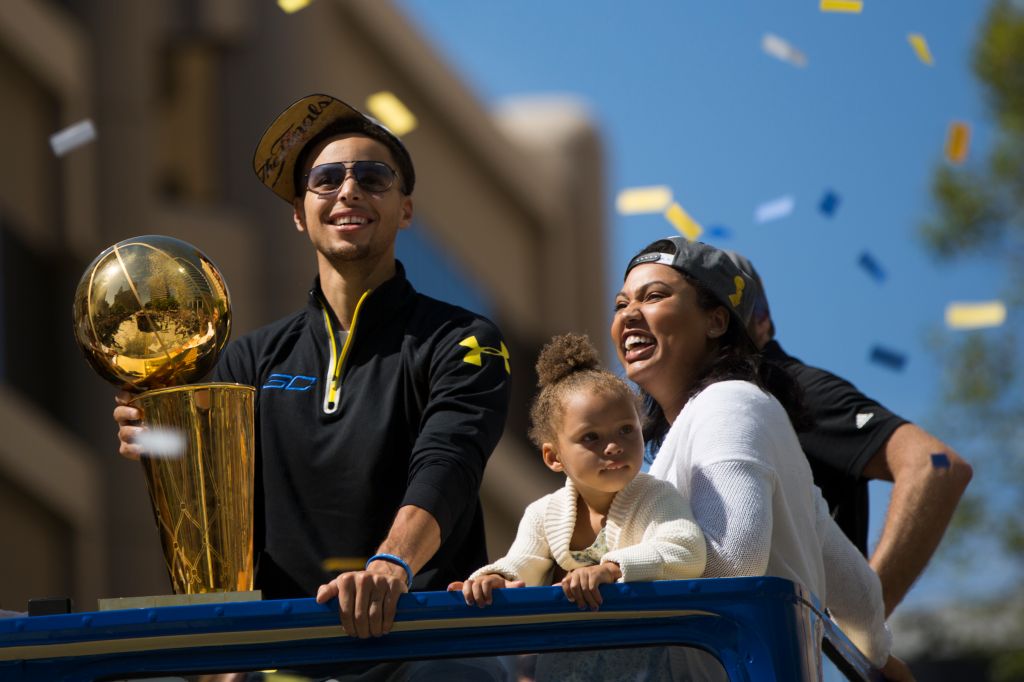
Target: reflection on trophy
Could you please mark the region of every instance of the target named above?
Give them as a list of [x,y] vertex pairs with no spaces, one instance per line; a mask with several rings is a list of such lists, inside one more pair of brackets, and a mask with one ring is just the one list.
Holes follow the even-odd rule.
[[253,387],[224,383],[188,384],[211,371],[230,334],[230,305],[228,291],[216,266],[199,250],[183,241],[163,236],[143,236],[123,241],[104,250],[87,268],[76,290],[73,311],[76,338],[91,366],[110,383],[131,390],[146,390],[130,402],[143,410],[146,429],[142,462],[174,592],[178,594],[252,590],[253,580],[253,488],[254,466]]

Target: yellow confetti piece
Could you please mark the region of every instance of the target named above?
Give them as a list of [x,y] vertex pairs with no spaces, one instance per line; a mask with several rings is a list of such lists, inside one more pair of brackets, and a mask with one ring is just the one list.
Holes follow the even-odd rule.
[[820,11],[825,12],[860,13],[863,7],[863,2],[860,0],[820,0]]
[[970,137],[970,126],[965,122],[954,121],[950,126],[948,131],[945,150],[945,154],[948,161],[954,164],[960,164],[965,161],[969,153]]
[[683,209],[679,203],[675,202],[665,211],[665,218],[685,237],[690,241],[694,241],[703,233],[703,228]]
[[1006,308],[1003,301],[994,301],[969,303],[963,302],[955,302],[948,305],[945,312],[945,319],[947,326],[953,329],[973,329],[995,327],[1001,326],[1005,322],[1006,316]]
[[341,572],[361,570],[365,568],[366,562],[368,557],[330,557],[323,560],[321,564],[322,568],[325,572]]
[[416,117],[394,93],[387,91],[382,91],[367,97],[367,108],[369,113],[385,125],[391,132],[400,137],[414,130],[418,123]]
[[920,34],[914,33],[908,35],[908,40],[915,52],[919,60],[923,63],[930,66],[933,65],[933,57],[930,51],[925,37]]
[[619,214],[625,215],[662,212],[672,203],[672,190],[667,186],[648,186],[624,189],[620,191],[616,199],[616,208]]
[[312,0],[277,0],[277,3],[280,9],[289,14],[294,13],[308,6]]

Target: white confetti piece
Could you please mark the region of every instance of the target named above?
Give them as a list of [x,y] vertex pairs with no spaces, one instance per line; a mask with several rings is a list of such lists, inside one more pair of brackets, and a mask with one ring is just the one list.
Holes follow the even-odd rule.
[[806,55],[782,38],[774,34],[768,33],[763,36],[762,41],[762,49],[768,54],[793,65],[802,68],[807,65],[807,60]]
[[62,156],[79,147],[95,140],[96,136],[96,131],[91,119],[85,119],[50,136],[50,144],[53,151],[58,157]]
[[186,443],[184,434],[180,430],[154,427],[144,429],[137,435],[136,442],[143,452],[143,456],[158,458],[175,459],[182,457],[185,452]]
[[755,211],[755,220],[759,223],[763,223],[783,218],[792,213],[795,207],[795,200],[791,195],[786,195],[776,199],[766,202],[758,206]]

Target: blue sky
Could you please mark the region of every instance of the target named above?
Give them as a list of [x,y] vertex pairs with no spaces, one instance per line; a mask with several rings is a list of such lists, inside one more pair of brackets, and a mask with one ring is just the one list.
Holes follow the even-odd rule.
[[[591,0],[484,2],[477,0],[397,0],[408,15],[487,107],[511,98],[542,94],[572,94],[587,104],[604,136],[607,156],[607,211],[609,216],[608,301],[621,282],[621,270],[630,255],[649,242],[674,231],[661,215],[617,216],[614,197],[624,187],[668,184],[681,205],[703,226],[727,226],[729,238],[704,237],[705,241],[746,254],[765,280],[780,341],[790,353],[847,378],[898,413],[927,427],[938,398],[941,369],[925,344],[928,331],[944,332],[943,313],[949,301],[999,299],[1003,279],[999,269],[981,260],[954,266],[935,262],[925,253],[916,231],[931,209],[929,189],[933,167],[942,161],[947,127],[956,119],[972,125],[971,161],[981,159],[992,136],[980,88],[970,73],[970,53],[987,2],[934,3],[923,0],[865,0],[862,14],[822,14],[816,0],[709,2],[660,1],[628,3]],[[802,69],[764,54],[760,45],[766,32],[783,38],[808,56]],[[907,602],[913,606],[949,595],[948,571],[937,570],[922,581]],[[795,211],[783,219],[759,225],[753,218],[757,205],[784,195],[795,198]],[[869,362],[870,349],[877,344],[906,355],[908,364],[900,372]],[[877,537],[888,492],[887,485],[873,484],[872,538]],[[910,32],[924,35],[936,62],[930,67],[918,61],[906,38]],[[887,274],[879,283],[856,263],[867,250]],[[829,188],[841,197],[833,217],[822,216],[816,206]]]

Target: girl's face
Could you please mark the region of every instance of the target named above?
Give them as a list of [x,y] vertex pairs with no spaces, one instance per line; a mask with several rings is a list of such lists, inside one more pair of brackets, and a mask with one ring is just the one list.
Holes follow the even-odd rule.
[[629,378],[657,399],[661,396],[687,392],[693,379],[711,356],[716,345],[714,340],[724,333],[729,323],[728,311],[722,306],[706,311],[697,306],[697,290],[675,269],[661,264],[649,263],[633,267],[615,299],[615,313],[611,328],[611,335],[619,358]]
[[593,391],[577,390],[565,397],[556,443],[544,443],[542,450],[546,464],[554,471],[564,472],[571,479],[585,499],[590,499],[595,494],[614,494],[626,486],[640,470],[643,460],[644,447],[639,417],[633,401],[626,396]]

